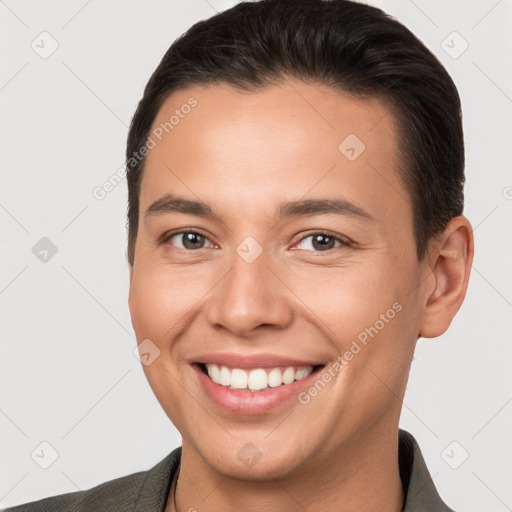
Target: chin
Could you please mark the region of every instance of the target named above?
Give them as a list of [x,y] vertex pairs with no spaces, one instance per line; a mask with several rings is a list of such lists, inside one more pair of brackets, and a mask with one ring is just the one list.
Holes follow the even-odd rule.
[[[228,478],[250,481],[258,481],[265,482],[288,477],[309,458],[295,448],[302,443],[286,442],[283,449],[283,440],[278,440],[282,450],[277,450],[273,443],[262,441],[253,443],[247,435],[245,440],[235,440],[231,438],[229,442],[221,443],[212,442],[202,448],[201,442],[196,450],[202,459],[216,472]],[[315,453],[314,448],[310,452]],[[216,446],[213,450],[211,445]]]

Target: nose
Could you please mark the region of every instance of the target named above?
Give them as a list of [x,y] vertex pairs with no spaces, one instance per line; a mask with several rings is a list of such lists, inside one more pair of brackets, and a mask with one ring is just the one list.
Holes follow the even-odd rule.
[[273,265],[270,257],[266,257],[265,251],[253,261],[249,263],[236,253],[234,254],[232,267],[223,277],[211,292],[209,302],[206,308],[206,318],[210,326],[217,329],[223,328],[230,332],[238,337],[251,337],[256,329],[262,327],[283,329],[290,325],[293,319],[293,310],[290,298],[292,294],[284,282],[283,276],[279,276],[278,265]]

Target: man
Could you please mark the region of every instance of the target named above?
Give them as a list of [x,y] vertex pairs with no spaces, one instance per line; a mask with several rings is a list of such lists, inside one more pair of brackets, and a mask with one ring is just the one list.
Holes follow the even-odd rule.
[[464,155],[460,100],[452,80],[436,58],[406,28],[376,8],[343,0],[269,0],[238,5],[194,26],[170,47],[147,85],[132,122],[127,143],[128,214],[129,306],[140,349],[149,360],[143,368],[155,395],[182,436],[182,444],[152,469],[105,483],[90,490],[61,495],[11,509],[15,511],[71,510],[204,511],[448,511],[432,482],[415,439],[397,426],[417,338],[444,334],[465,297],[473,255],[472,229],[463,212]]

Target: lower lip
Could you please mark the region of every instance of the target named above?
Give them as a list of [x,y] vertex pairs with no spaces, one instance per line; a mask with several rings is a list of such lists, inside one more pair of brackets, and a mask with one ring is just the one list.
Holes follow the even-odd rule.
[[260,391],[238,390],[232,390],[227,387],[213,382],[208,376],[204,374],[199,365],[193,363],[192,367],[196,373],[203,388],[206,393],[212,401],[222,408],[234,413],[245,415],[254,415],[263,414],[270,411],[276,407],[294,398],[298,401],[298,394],[303,390],[311,385],[312,380],[316,378],[317,374],[323,367],[318,368],[305,378],[286,385],[282,385],[274,388],[269,388]]

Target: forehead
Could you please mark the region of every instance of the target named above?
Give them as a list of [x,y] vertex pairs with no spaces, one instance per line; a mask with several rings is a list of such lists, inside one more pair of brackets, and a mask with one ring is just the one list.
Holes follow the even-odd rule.
[[153,124],[150,135],[155,144],[147,156],[141,189],[141,211],[165,193],[177,193],[193,198],[211,199],[244,212],[267,211],[265,203],[312,195],[349,197],[390,215],[397,212],[386,211],[400,200],[405,214],[409,208],[408,198],[397,171],[399,163],[395,120],[388,106],[378,98],[358,99],[323,86],[289,81],[252,92],[238,91],[227,85],[210,85],[206,87],[193,87],[175,92],[165,100]]

